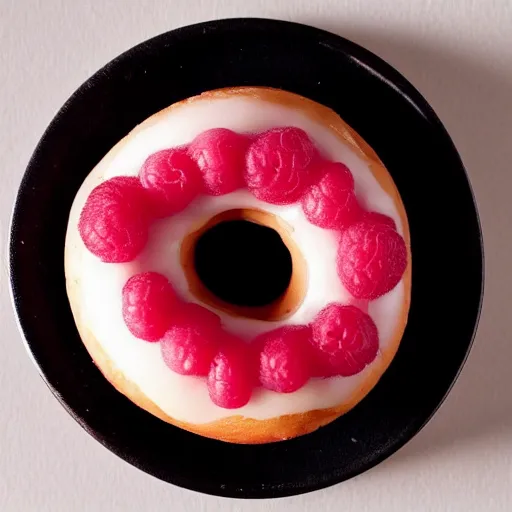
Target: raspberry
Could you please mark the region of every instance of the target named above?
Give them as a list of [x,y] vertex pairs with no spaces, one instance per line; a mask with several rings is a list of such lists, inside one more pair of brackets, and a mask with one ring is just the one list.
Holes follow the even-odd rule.
[[255,373],[250,356],[250,351],[247,345],[239,339],[226,333],[220,345],[219,350],[213,359],[207,379],[207,384],[210,397],[213,402],[220,407],[230,409],[238,408],[243,406],[248,403],[252,393],[252,389],[255,382]]
[[261,383],[265,388],[282,393],[288,393],[298,390],[308,381],[310,374],[308,352],[311,329],[305,326],[292,326],[290,327],[282,327],[268,332],[256,338],[253,343],[259,353],[259,378]]
[[221,195],[229,193],[243,186],[243,170],[245,154],[249,141],[247,137],[223,128],[217,128],[205,131],[196,137],[189,146],[189,153],[201,170],[206,190],[211,195]]
[[378,332],[376,326],[371,317],[354,306],[344,306],[332,303],[325,308],[317,315],[312,325],[312,337],[313,345],[317,350],[318,363],[325,377],[340,375],[349,376],[357,374],[376,358],[379,346]]
[[362,218],[362,220],[373,223],[378,223],[383,224],[395,230],[396,230],[396,225],[394,220],[390,217],[386,215],[376,212],[371,211],[369,212],[365,212]]
[[160,217],[168,216],[183,210],[200,192],[202,188],[202,181],[200,172],[196,164],[188,155],[185,148],[175,148],[160,151],[149,156],[142,166],[139,175],[142,184],[147,191],[156,215]]
[[357,201],[354,191],[354,181],[351,172],[344,164],[328,162],[320,171],[322,174],[320,180],[311,186],[302,199],[303,210],[308,220],[313,224],[323,228],[341,230],[347,227],[354,222],[362,215],[362,211]]
[[399,282],[407,266],[407,252],[404,240],[389,224],[383,223],[380,217],[377,223],[373,218],[367,219],[354,224],[341,233],[337,264],[339,277],[347,290],[356,298],[372,300],[381,296],[393,289]]
[[207,376],[213,358],[216,352],[218,342],[222,334],[220,316],[197,304],[187,304],[179,313],[179,318],[173,318],[171,327],[167,331],[161,341],[161,349],[163,358],[168,367],[177,373],[184,375],[190,375]]
[[247,186],[258,199],[275,204],[291,204],[300,199],[311,180],[311,171],[315,160],[318,156],[318,152],[304,130],[292,127],[270,129],[259,136],[248,149],[245,176]]
[[116,177],[99,184],[90,194],[81,213],[78,226],[80,235],[87,249],[104,262],[111,263],[116,263],[132,261],[144,247],[147,241],[149,224],[148,203],[145,191],[136,177]]
[[172,313],[177,304],[177,298],[172,287],[167,278],[157,272],[146,272],[132,276],[125,284],[122,291],[122,309],[124,320],[129,330],[136,337],[148,341],[158,341],[165,333],[169,325]]

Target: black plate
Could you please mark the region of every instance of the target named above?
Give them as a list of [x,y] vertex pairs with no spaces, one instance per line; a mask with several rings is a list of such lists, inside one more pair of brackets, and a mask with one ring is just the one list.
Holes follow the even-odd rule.
[[[46,383],[72,416],[94,437],[119,456],[148,473],[179,486],[217,495],[250,498],[275,497],[302,493],[335,484],[363,472],[392,454],[414,436],[434,413],[453,384],[467,356],[478,319],[482,294],[482,251],[480,227],[470,185],[458,155],[443,126],[421,95],[397,72],[372,53],[340,37],[307,26],[270,20],[241,19],[217,21],[186,27],[163,34],[128,51],[95,74],[67,102],[49,126],[34,153],[20,187],[13,217],[10,252],[10,269],[14,302],[25,341]],[[63,252],[67,218],[74,196],[87,174],[117,141],[142,120],[174,102],[210,89],[240,85],[272,86],[298,93],[333,108],[375,149],[391,173],[404,200],[411,227],[413,262],[412,304],[408,326],[396,358],[376,388],[353,411],[314,433],[291,441],[259,446],[232,445],[202,438],[166,424],[132,404],[103,378],[84,348],[75,327],[66,296],[63,268]]]

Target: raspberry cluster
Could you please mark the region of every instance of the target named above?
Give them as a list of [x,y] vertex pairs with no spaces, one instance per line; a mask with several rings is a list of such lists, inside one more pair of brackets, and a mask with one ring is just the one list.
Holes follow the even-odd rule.
[[207,377],[207,385],[212,401],[223,408],[239,408],[249,401],[254,387],[260,385],[275,392],[288,393],[298,390],[312,377],[350,376],[360,372],[376,357],[379,343],[377,329],[370,316],[354,306],[344,306],[333,302],[321,311],[310,325],[280,327],[265,333],[247,343],[223,329],[219,316],[200,305],[182,302],[177,297],[171,285],[163,275],[153,272],[146,272],[130,277],[123,289],[123,314],[126,325],[134,336],[149,342],[159,342],[163,358],[168,367],[179,374]]
[[[224,128],[211,129],[199,134],[188,146],[166,149],[150,155],[141,168],[138,177],[116,177],[103,182],[91,192],[81,213],[78,227],[82,240],[89,251],[106,263],[119,263],[133,261],[146,246],[149,227],[153,220],[181,212],[200,194],[223,195],[244,187],[260,200],[281,205],[300,203],[307,219],[316,226],[339,232],[338,274],[344,286],[356,300],[373,300],[392,290],[399,282],[407,266],[407,248],[392,219],[379,213],[365,211],[357,200],[352,173],[343,163],[330,161],[324,158],[304,131],[294,127],[279,127],[254,135],[239,134]],[[309,325],[280,327],[265,333],[248,343],[225,331],[218,316],[202,306],[183,302],[163,275],[152,271],[132,276],[123,287],[123,316],[127,327],[134,336],[148,342],[159,342],[163,359],[171,370],[181,374],[205,377],[211,400],[222,408],[239,408],[249,401],[256,385],[280,393],[295,392],[313,377],[350,376],[360,372],[376,358],[379,346],[378,330],[370,316],[354,305],[328,304]]]

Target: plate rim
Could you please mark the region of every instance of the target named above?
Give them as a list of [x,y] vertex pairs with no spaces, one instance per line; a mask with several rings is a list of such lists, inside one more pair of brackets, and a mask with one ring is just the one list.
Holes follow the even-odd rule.
[[[12,209],[8,230],[9,235],[8,252],[9,294],[14,309],[16,324],[25,348],[43,381],[64,408],[86,432],[117,456],[145,473],[186,489],[217,496],[231,498],[265,499],[298,495],[329,487],[363,473],[376,466],[400,450],[426,426],[437,412],[448,396],[463,370],[474,344],[482,311],[485,292],[485,249],[480,216],[474,191],[465,166],[459,153],[451,137],[437,114],[421,93],[396,69],[375,53],[344,37],[324,29],[301,23],[270,18],[252,17],[233,17],[206,21],[183,26],[161,33],[137,44],[115,57],[86,79],[68,98],[53,116],[40,138],[28,162],[21,178]],[[16,244],[18,240],[18,228],[16,220],[22,207],[23,196],[32,176],[34,164],[48,137],[59,123],[59,118],[90,85],[99,76],[146,47],[157,45],[171,34],[178,34],[202,30],[204,35],[213,27],[217,30],[233,24],[243,25],[261,24],[278,25],[297,30],[307,30],[332,41],[332,50],[338,45],[355,61],[374,72],[373,64],[377,63],[380,69],[384,69],[386,76],[378,74],[412,104],[421,103],[421,114],[428,113],[428,121],[436,124],[435,128],[450,147],[450,151],[457,159],[470,193],[475,216],[480,254],[480,280],[479,301],[473,321],[473,328],[464,356],[449,386],[443,396],[419,427],[413,428],[412,433],[392,443],[392,446],[364,464],[358,470],[348,471],[340,478],[305,484],[298,488],[290,486],[285,489],[265,489],[259,494],[249,494],[220,489],[204,489],[209,486],[203,482],[202,486],[189,485],[188,482],[171,482],[147,470],[141,462],[125,457],[118,447],[100,438],[94,430],[88,426],[87,422],[66,403],[60,393],[49,381],[40,363],[33,353],[20,312],[20,298],[16,292]],[[363,55],[366,62],[361,62],[352,55],[353,50]],[[404,92],[404,88],[413,92],[415,97],[413,102]],[[365,63],[370,60],[371,66]]]

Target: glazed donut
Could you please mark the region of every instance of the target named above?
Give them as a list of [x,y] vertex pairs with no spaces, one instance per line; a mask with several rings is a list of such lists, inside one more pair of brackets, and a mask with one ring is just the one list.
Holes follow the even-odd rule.
[[[165,421],[204,436],[235,443],[264,443],[296,437],[313,431],[352,409],[375,385],[395,355],[407,322],[411,284],[411,259],[407,216],[393,180],[373,150],[334,111],[301,96],[275,89],[242,87],[208,92],[172,105],[147,119],[123,139],[93,169],[78,192],[70,212],[65,247],[65,268],[67,292],[78,331],[95,364],[115,387],[137,405]],[[222,291],[240,280],[216,270],[217,263],[240,272],[246,258],[252,285],[268,281],[281,287],[271,299],[263,300],[249,289],[244,300],[233,300]],[[287,254],[289,274],[271,269],[279,253],[259,242],[261,229]],[[217,234],[233,228],[228,242]],[[246,237],[238,235],[245,229],[254,229]]]

